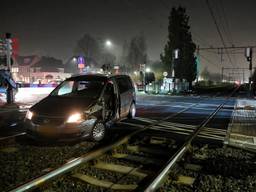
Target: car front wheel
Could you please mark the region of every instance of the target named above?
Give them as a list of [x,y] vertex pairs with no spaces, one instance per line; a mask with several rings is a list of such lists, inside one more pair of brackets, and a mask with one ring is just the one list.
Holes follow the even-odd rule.
[[96,141],[100,141],[104,138],[105,134],[105,125],[101,122],[96,122],[92,130],[91,135],[92,140]]

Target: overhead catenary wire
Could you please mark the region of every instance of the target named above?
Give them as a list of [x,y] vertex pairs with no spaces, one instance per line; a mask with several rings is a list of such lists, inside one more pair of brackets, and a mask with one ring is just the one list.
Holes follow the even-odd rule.
[[[211,16],[214,22],[215,26],[217,30],[217,32],[219,36],[224,47],[224,48],[228,47],[227,46],[224,40],[223,36],[221,32],[218,24],[214,13],[212,8],[209,2],[209,0],[206,0],[206,3]],[[230,64],[233,66],[233,63],[227,49],[225,49],[225,50],[227,54]]]
[[[220,19],[220,23],[222,23],[222,27],[225,34],[227,40],[230,44],[231,46],[235,46],[234,43],[228,20],[228,19],[225,8],[223,1],[224,0],[220,0],[218,1],[220,2],[215,4],[220,6],[216,6],[220,8],[218,9],[220,14],[219,13]],[[237,59],[236,55],[232,55],[234,59],[236,66],[237,64]],[[223,22],[223,23],[221,22],[222,20]]]
[[193,39],[197,39],[195,40],[200,43],[195,43],[199,45],[199,44],[203,45],[208,46],[210,47],[211,45],[208,41],[201,37],[199,36],[201,35],[197,35],[199,34],[194,31],[191,31],[191,32],[193,35]]
[[230,27],[228,20],[228,19],[225,8],[223,1],[224,0],[219,0],[221,9],[223,14],[223,17],[225,24],[224,26],[226,26],[227,38],[230,44],[233,45],[234,45],[233,37],[231,32]]
[[214,62],[213,62],[206,57],[201,54],[199,55],[201,59],[205,60],[205,61],[213,66],[217,69],[219,69]]

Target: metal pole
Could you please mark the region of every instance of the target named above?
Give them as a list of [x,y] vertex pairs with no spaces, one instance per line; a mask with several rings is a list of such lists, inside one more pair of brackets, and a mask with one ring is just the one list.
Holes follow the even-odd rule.
[[222,83],[224,79],[224,73],[223,75],[224,70],[223,65],[223,50],[224,49],[220,48],[220,66],[222,66]]
[[249,72],[250,70],[249,81],[249,93],[251,97],[252,95],[252,57],[250,60]]
[[200,58],[199,59],[199,54],[200,48],[198,44],[197,51],[197,75],[196,82],[200,81],[199,80],[199,70],[200,72],[199,66],[200,68],[199,64]]
[[221,73],[222,83],[224,80],[224,67],[222,67],[222,75]]
[[245,81],[245,73],[243,68],[243,84]]

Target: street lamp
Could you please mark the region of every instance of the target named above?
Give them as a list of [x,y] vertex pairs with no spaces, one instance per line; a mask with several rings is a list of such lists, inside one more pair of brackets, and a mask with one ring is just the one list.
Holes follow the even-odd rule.
[[151,71],[152,70],[148,67],[147,66],[146,71],[147,73]]
[[74,57],[72,58],[72,62],[77,63],[77,59],[78,58]]
[[105,46],[109,48],[112,47],[112,42],[110,40],[106,40],[105,45]]

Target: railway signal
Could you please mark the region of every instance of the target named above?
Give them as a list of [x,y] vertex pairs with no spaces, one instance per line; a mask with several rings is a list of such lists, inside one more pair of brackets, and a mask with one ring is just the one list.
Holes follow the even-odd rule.
[[249,63],[249,69],[250,73],[249,80],[249,85],[250,93],[252,93],[252,81],[251,83],[252,79],[252,56],[253,54],[252,47],[248,47],[246,48],[245,49],[245,56],[247,60]]

